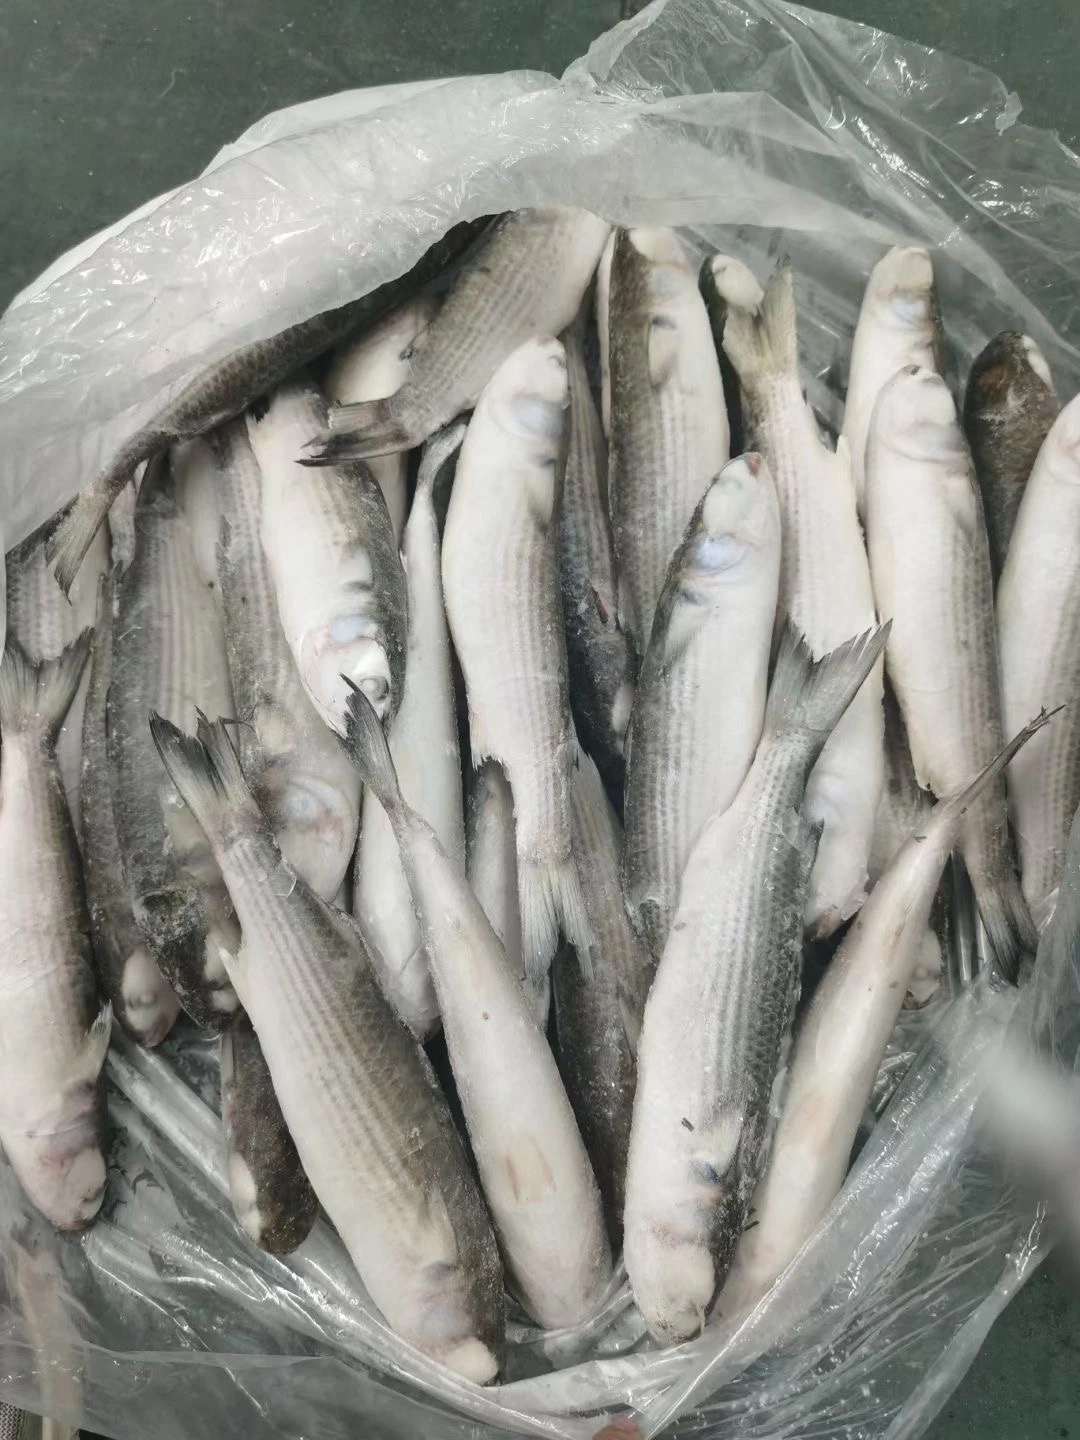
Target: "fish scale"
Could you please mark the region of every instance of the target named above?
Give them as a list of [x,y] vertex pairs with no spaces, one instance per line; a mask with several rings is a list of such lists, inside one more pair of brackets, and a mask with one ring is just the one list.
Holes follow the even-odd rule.
[[[869,563],[858,519],[847,442],[829,451],[803,395],[798,360],[797,315],[792,268],[786,263],[777,270],[756,313],[732,307],[725,322],[724,347],[740,377],[752,439],[770,465],[780,504],[782,536],[778,623],[789,616],[818,657],[876,619]],[[807,815],[824,827],[808,897],[807,926],[814,937],[825,938],[856,911],[864,898],[877,809],[884,782],[882,672],[879,666],[837,725],[816,766],[807,791]]]
[[1011,731],[1041,708],[1066,707],[1014,760],[1007,774],[1010,813],[1018,846],[1024,895],[1042,923],[1063,873],[1070,826],[1080,800],[1080,586],[1076,562],[1080,530],[1080,402],[1072,400],[1055,421],[1039,453],[1020,502],[997,593],[997,623],[1001,655],[1004,722]]
[[780,514],[771,474],[759,455],[732,460],[703,495],[673,561],[658,604],[651,639],[642,664],[631,725],[625,803],[626,836],[624,870],[627,904],[653,956],[659,956],[666,940],[685,864],[704,825],[733,801],[751,763],[761,733],[781,554]]
[[[113,645],[113,678],[107,704],[108,747],[118,841],[139,924],[147,944],[178,997],[200,1023],[219,1029],[235,1012],[237,1002],[230,988],[206,973],[219,939],[234,938],[224,891],[204,842],[200,846],[194,820],[186,814],[154,748],[145,718],[152,709],[182,724],[194,724],[196,707],[211,716],[230,715],[233,708],[221,614],[215,597],[196,570],[189,523],[178,507],[176,483],[163,462],[143,482],[136,513],[137,542],[133,562],[120,581]],[[198,868],[197,876],[176,851],[178,823],[195,845],[187,861]],[[168,897],[168,913],[148,915],[143,904],[147,896]],[[174,933],[177,906],[185,915],[180,933]]]
[[652,1335],[665,1343],[689,1338],[699,1330],[732,1258],[766,1154],[773,1093],[793,1021],[801,971],[802,919],[817,834],[803,814],[807,780],[826,738],[878,659],[887,631],[868,632],[815,662],[789,623],[782,635],[760,745],[733,805],[708,823],[694,847],[683,876],[679,904],[646,1006],[638,1057],[638,1076],[627,1178],[625,1256],[630,1281]]
[[654,612],[672,556],[706,486],[728,460],[729,435],[722,383],[707,314],[694,274],[672,231],[639,230],[618,233],[612,260],[609,355],[612,398],[608,493],[619,582],[619,615],[639,657],[647,646]]
[[[971,459],[946,382],[931,371],[912,367],[895,375],[884,388],[875,409],[867,452],[866,520],[875,592],[881,613],[895,620],[886,657],[892,683],[903,714],[918,782],[939,797],[959,791],[1003,748],[1001,702],[989,548]],[[1018,882],[1007,829],[1004,777],[998,776],[967,810],[961,829],[961,849],[990,942],[1005,975],[1014,976],[1022,950],[1035,946],[1035,933]]]

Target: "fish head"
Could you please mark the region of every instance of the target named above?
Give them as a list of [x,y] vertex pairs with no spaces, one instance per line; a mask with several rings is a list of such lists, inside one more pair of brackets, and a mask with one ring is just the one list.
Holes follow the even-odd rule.
[[893,247],[875,266],[868,281],[866,301],[875,309],[881,322],[898,330],[933,329],[935,318],[934,273],[930,252],[922,247]]
[[337,894],[355,848],[359,800],[359,788],[348,794],[321,775],[299,770],[287,763],[268,765],[259,780],[257,798],[283,856],[320,897],[330,901]]
[[511,354],[498,369],[486,392],[491,412],[503,433],[518,442],[525,441],[538,457],[556,458],[561,454],[568,420],[569,393],[565,351],[558,339],[537,337],[528,341]]
[[740,577],[757,556],[773,550],[779,555],[780,525],[778,501],[769,469],[762,456],[753,452],[731,461],[712,482],[702,501],[699,520],[689,544],[687,559],[696,585],[727,586]]
[[362,609],[345,609],[326,623],[304,633],[299,648],[301,678],[310,698],[327,725],[339,735],[344,735],[350,681],[364,693],[382,721],[390,715],[394,701],[392,670],[382,627],[374,617]]
[[1053,478],[1059,483],[1073,485],[1080,484],[1080,397],[1076,397],[1063,408],[1051,429],[1043,448],[1043,455]]
[[925,459],[940,462],[966,461],[969,454],[951,393],[944,379],[932,369],[910,364],[898,371],[882,389],[875,406],[872,424],[874,435],[898,453],[914,459]]
[[171,1030],[180,1010],[179,1001],[160,971],[149,949],[144,945],[137,945],[124,961],[121,977],[119,1006],[125,1028],[148,1048],[153,1048],[164,1040]]
[[754,273],[741,261],[731,256],[718,254],[713,256],[706,262],[715,291],[728,307],[756,314],[764,298],[764,292]]
[[23,1112],[15,1129],[5,1126],[4,1149],[28,1199],[61,1231],[78,1231],[90,1223],[101,1208],[106,1186],[106,1166],[102,1146],[104,1104],[98,1081],[89,1079],[64,1087],[44,1110],[31,1108],[29,1114]]

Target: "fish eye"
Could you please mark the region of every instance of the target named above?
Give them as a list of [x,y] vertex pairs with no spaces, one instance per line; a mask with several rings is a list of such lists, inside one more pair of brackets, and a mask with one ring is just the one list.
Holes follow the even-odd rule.
[[389,696],[389,684],[384,676],[369,676],[360,681],[360,688],[374,706],[382,702]]

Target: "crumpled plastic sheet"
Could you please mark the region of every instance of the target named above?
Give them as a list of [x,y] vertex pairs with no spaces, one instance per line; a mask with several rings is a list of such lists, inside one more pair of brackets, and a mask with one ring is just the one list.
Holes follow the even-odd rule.
[[[1019,325],[1042,345],[1065,396],[1079,388],[1080,321],[1072,259],[1080,226],[1080,163],[1052,136],[1018,122],[1016,100],[987,72],[874,30],[773,0],[658,0],[604,37],[560,79],[527,72],[343,94],[269,117],[223,151],[205,176],[150,204],[55,264],[0,320],[0,514],[11,546],[68,500],[129,432],[213,359],[397,276],[457,219],[553,202],[588,206],[616,222],[678,224],[693,245],[738,254],[762,276],[780,253],[797,266],[802,357],[812,402],[827,419],[839,420],[850,338],[867,272],[889,242],[934,245],[955,379],[994,331]],[[755,1312],[665,1353],[649,1349],[623,1281],[580,1332],[550,1336],[513,1323],[507,1382],[487,1391],[462,1383],[398,1343],[375,1314],[336,1236],[322,1223],[294,1258],[279,1261],[253,1249],[230,1216],[218,1122],[216,1048],[190,1031],[152,1056],[118,1038],[109,1057],[110,1169],[106,1210],[87,1234],[61,1238],[27,1209],[8,1170],[0,1165],[0,1398],[126,1440],[234,1433],[250,1437],[482,1440],[509,1432],[585,1440],[607,1414],[632,1408],[647,1434],[865,1440],[920,1435],[966,1370],[995,1317],[1043,1256],[1044,1218],[1016,1197],[1003,1169],[983,1152],[973,1121],[980,1068],[1008,1024],[1041,1039],[1071,1069],[1080,1035],[1080,978],[1072,946],[1059,945],[1023,992],[947,995],[893,1039],[877,1118],[834,1209]]]

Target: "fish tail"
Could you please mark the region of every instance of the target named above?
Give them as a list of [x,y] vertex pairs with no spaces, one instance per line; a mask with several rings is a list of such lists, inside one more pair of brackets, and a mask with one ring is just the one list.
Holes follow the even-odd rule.
[[744,386],[752,389],[755,382],[768,376],[796,375],[798,370],[797,319],[792,265],[786,260],[781,262],[769,282],[758,311],[731,307],[727,310],[723,333],[723,347]]
[[0,665],[0,732],[4,735],[35,728],[44,729],[51,743],[55,741],[77,690],[89,654],[92,630],[86,629],[56,657],[38,662],[32,661],[15,640],[9,640]]
[[891,623],[875,627],[840,645],[818,660],[814,659],[806,642],[789,620],[783,629],[767,703],[764,734],[773,738],[782,733],[801,731],[814,737],[818,754],[884,650]]
[[1021,960],[1027,954],[1033,954],[1038,947],[1038,938],[1014,865],[1009,861],[990,876],[971,876],[977,906],[998,966],[1004,978],[1011,984],[1017,983]]
[[433,492],[440,475],[446,465],[461,446],[467,429],[466,421],[459,420],[451,423],[432,435],[424,446],[417,474],[416,489],[428,492]]
[[200,716],[197,737],[190,736],[155,712],[150,712],[151,733],[164,765],[180,794],[212,844],[221,839],[228,819],[239,814],[260,817],[260,813],[248,787],[235,749],[222,719],[212,723]]
[[361,776],[364,785],[370,788],[392,822],[404,805],[394,764],[382,725],[376,712],[364,694],[346,678],[349,689],[346,722],[346,746],[351,760]]
[[1053,719],[1063,707],[1058,707],[1051,711],[1044,710],[1008,741],[978,775],[964,788],[953,795],[944,798],[934,807],[934,814],[957,822],[986,789],[1005,769],[1018,752],[1033,736]]
[[87,552],[98,530],[106,520],[111,506],[125,486],[131,481],[139,464],[150,457],[166,442],[164,437],[147,432],[138,435],[124,447],[104,471],[82,491],[46,541],[45,550],[46,561],[53,566],[56,581],[65,594],[69,593]]
[[535,986],[540,985],[548,973],[560,932],[575,948],[586,980],[592,977],[590,945],[592,938],[579,877],[572,856],[557,861],[525,859],[519,857],[519,895],[521,918],[523,960],[527,979]]
[[410,449],[421,443],[426,436],[404,422],[399,413],[400,404],[394,404],[400,392],[391,397],[330,407],[328,415],[329,433],[308,443],[307,453],[299,458],[299,463],[308,466],[326,466],[352,460],[369,459]]

